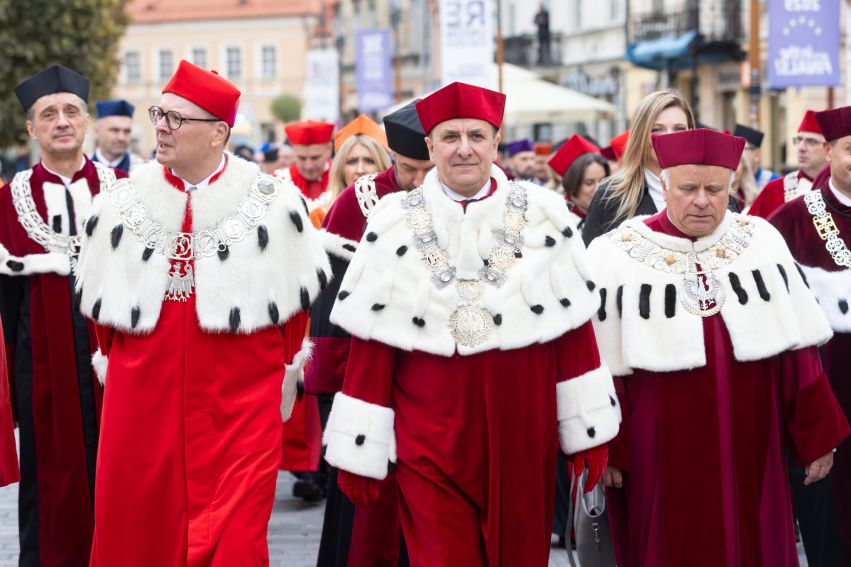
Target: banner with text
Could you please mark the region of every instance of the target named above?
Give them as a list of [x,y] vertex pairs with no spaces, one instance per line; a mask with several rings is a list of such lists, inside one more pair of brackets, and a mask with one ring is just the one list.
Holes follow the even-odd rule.
[[310,50],[306,52],[306,72],[304,92],[304,102],[301,114],[303,119],[309,119],[336,122],[339,117],[339,66],[337,49],[324,49]]
[[386,29],[358,30],[355,35],[355,67],[358,108],[360,112],[382,111],[392,105],[394,101],[393,90],[393,79],[391,69],[392,50],[390,32]]
[[839,51],[840,47],[839,31],[840,11],[839,0],[769,0],[768,9],[769,20],[767,76],[769,87],[777,89],[792,87],[815,86],[838,86],[840,82]]
[[440,0],[440,22],[441,84],[445,85],[457,81],[473,84],[488,88],[495,88],[493,68],[494,64],[494,36],[490,0]]

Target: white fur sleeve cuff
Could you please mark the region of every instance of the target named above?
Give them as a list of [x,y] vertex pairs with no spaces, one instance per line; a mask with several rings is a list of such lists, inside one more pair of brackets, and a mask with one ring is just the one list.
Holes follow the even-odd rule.
[[394,427],[394,413],[392,409],[353,398],[339,392],[335,396],[325,431],[323,442],[327,447],[325,458],[327,462],[336,467],[358,475],[381,480],[387,476],[389,463],[396,461],[396,451]]
[[558,383],[556,389],[559,438],[562,450],[568,455],[603,444],[614,438],[618,432],[621,414],[611,375],[607,367],[604,365],[578,377]]
[[108,362],[108,357],[102,354],[102,352],[99,347],[98,350],[92,355],[91,364],[101,386],[105,384]]
[[309,339],[305,338],[299,351],[295,354],[291,363],[285,366],[285,371],[284,380],[282,386],[282,400],[280,408],[282,420],[286,422],[291,416],[294,405],[298,394],[299,386],[304,380],[304,368],[312,354],[313,344]]

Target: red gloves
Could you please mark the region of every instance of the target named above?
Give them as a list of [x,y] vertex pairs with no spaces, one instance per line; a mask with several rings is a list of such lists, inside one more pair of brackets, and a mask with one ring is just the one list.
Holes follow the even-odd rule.
[[337,482],[340,489],[351,502],[358,506],[365,506],[379,499],[379,487],[380,481],[372,478],[365,477],[351,473],[338,468],[337,475]]
[[572,463],[568,460],[568,469],[572,478],[578,478],[586,468],[588,472],[582,492],[589,493],[599,482],[604,474],[608,459],[608,445],[604,444],[599,446],[575,453],[572,457]]

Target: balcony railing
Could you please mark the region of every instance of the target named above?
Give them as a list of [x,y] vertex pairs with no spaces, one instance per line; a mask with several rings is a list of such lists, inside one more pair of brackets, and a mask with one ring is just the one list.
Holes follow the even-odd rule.
[[506,62],[526,68],[538,66],[557,66],[561,64],[561,34],[550,34],[549,45],[541,45],[537,34],[527,34],[507,37],[504,40],[504,58]]
[[628,42],[633,45],[639,42],[671,36],[678,36],[693,30],[697,31],[702,43],[730,42],[735,43],[741,42],[744,36],[741,0],[700,0],[678,10],[635,14],[631,17],[628,28]]

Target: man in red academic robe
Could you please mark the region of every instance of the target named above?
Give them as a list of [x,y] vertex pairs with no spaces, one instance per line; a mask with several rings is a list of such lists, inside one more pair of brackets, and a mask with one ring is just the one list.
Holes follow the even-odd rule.
[[[828,180],[803,197],[795,200],[778,209],[769,219],[785,238],[794,257],[806,278],[834,332],[834,336],[822,349],[823,363],[835,394],[846,415],[851,415],[851,380],[848,373],[851,368],[851,254],[851,176],[851,106],[816,113],[827,141],[825,148],[830,174]],[[846,440],[836,451],[834,468],[831,474],[839,529],[839,540],[844,544],[845,566],[851,565],[851,441]],[[819,537],[832,533],[831,525],[815,526]],[[833,513],[834,500],[822,500],[821,505]]]
[[[424,139],[425,135],[416,112],[415,101],[386,116],[384,123],[394,165],[382,173],[364,176],[341,192],[325,219],[323,226],[333,277],[328,287],[320,294],[311,311],[311,339],[314,344],[314,352],[305,374],[305,391],[319,396],[321,414],[326,418],[334,395],[342,389],[351,338],[347,332],[328,320],[350,260],[360,241],[370,213],[383,197],[401,190],[410,191],[422,185],[425,176],[433,167]],[[343,565],[350,567],[394,566],[399,565],[401,528],[395,479],[392,475],[380,483],[379,499],[368,506],[355,507],[336,487],[336,469],[332,469],[318,561],[319,567]]]
[[558,449],[573,455],[579,470],[589,467],[588,490],[598,481],[606,460],[606,442],[616,434],[619,416],[610,375],[599,359],[590,319],[596,303],[581,239],[572,226],[561,196],[530,183],[510,183],[495,164],[505,97],[502,93],[454,82],[416,104],[434,167],[418,190],[388,194],[375,207],[339,290],[330,321],[352,335],[342,392],[337,393],[324,435],[328,463],[339,468],[338,485],[358,507],[378,498],[380,482],[395,462],[402,526],[412,566],[547,565]]
[[732,172],[740,161],[745,141],[739,137],[704,129],[652,137],[661,167],[666,208],[654,216],[629,220],[618,229],[593,241],[589,248],[600,286],[601,303],[594,322],[603,358],[613,371],[624,414],[623,427],[614,442],[606,483],[626,492],[627,514],[612,514],[620,566],[653,567],[688,565],[692,567],[789,567],[797,565],[786,457],[788,450],[805,469],[807,485],[823,479],[832,467],[834,449],[849,433],[849,426],[837,403],[821,365],[817,348],[832,335],[781,236],[765,220],[726,211]]
[[807,110],[798,129],[798,133],[794,140],[797,151],[798,170],[791,172],[780,178],[769,182],[756,198],[747,212],[751,215],[768,218],[772,212],[782,205],[809,191],[812,187],[813,179],[826,164],[824,144],[825,140],[814,111]]
[[[295,162],[286,169],[275,171],[276,176],[291,182],[299,188],[306,204],[311,221],[317,226],[321,223],[321,217],[330,205],[333,197],[327,189],[334,127],[332,123],[308,120],[287,124],[285,132],[295,155]],[[324,472],[316,472],[320,466],[321,436],[320,418],[316,399],[310,396],[297,400],[292,417],[283,427],[283,448],[280,469],[294,472],[299,478],[293,486],[293,494],[308,501],[321,499],[325,495],[327,480]]]
[[268,565],[267,527],[272,509],[281,450],[281,419],[289,416],[304,355],[303,342],[308,305],[326,283],[331,271],[318,234],[309,222],[297,187],[260,172],[256,165],[224,152],[237,111],[239,90],[220,76],[182,60],[158,103],[148,110],[157,134],[156,160],[135,168],[128,180],[111,185],[93,204],[84,239],[77,284],[83,313],[96,322],[101,352],[97,359],[106,383],[96,489],[96,519],[91,565],[186,567],[199,566]]
[[0,192],[0,306],[4,327],[13,406],[20,430],[20,471],[19,514],[20,566],[83,566],[88,563],[93,527],[93,493],[102,391],[88,362],[95,347],[94,331],[78,311],[78,301],[73,292],[72,268],[76,264],[81,232],[94,195],[121,174],[86,159],[82,146],[90,120],[87,112],[88,80],[70,69],[55,64],[21,83],[14,89],[27,115],[28,134],[38,142],[42,160],[31,169],[19,173]]

